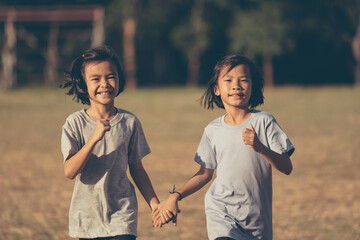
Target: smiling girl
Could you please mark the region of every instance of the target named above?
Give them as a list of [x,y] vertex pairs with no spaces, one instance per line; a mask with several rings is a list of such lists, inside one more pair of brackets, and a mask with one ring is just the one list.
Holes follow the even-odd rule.
[[161,226],[163,222],[176,221],[176,216],[178,212],[178,201],[196,192],[210,181],[216,168],[216,177],[205,196],[205,210],[207,218],[208,237],[212,240],[229,239],[272,239],[272,167],[287,175],[292,172],[292,164],[289,157],[294,152],[294,148],[289,139],[271,114],[255,110],[257,106],[263,104],[263,79],[255,66],[248,58],[238,55],[231,55],[222,59],[216,64],[213,76],[202,99],[203,106],[208,109],[214,109],[214,103],[217,107],[225,109],[226,114],[209,123],[205,130],[196,153],[195,160],[200,166],[200,170],[178,190],[173,190],[167,200],[159,204],[153,211],[153,222],[156,227]]
[[112,49],[106,46],[101,46],[86,51],[74,60],[70,71],[67,75],[66,82],[60,87],[64,88],[69,87],[68,95],[73,95],[77,102],[90,105],[88,109],[81,110],[70,115],[63,126],[62,130],[61,147],[64,158],[64,173],[70,179],[75,179],[74,189],[69,212],[69,233],[71,237],[83,239],[101,239],[132,240],[136,238],[137,232],[137,202],[134,188],[127,176],[126,172],[128,167],[135,183],[152,210],[159,202],[148,176],[141,162],[142,158],[151,152],[148,145],[140,122],[136,116],[130,112],[114,107],[114,99],[124,90],[125,82],[121,66],[117,56]]

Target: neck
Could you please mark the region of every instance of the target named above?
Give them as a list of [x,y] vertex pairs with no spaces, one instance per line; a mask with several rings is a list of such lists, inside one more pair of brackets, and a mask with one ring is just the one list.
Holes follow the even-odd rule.
[[226,111],[225,122],[230,125],[239,125],[246,121],[250,116],[251,115],[251,111],[247,108],[246,109],[240,108],[232,108],[230,109],[225,109]]
[[110,120],[116,115],[117,111],[114,105],[91,105],[91,107],[86,111],[87,113],[92,119],[97,120]]

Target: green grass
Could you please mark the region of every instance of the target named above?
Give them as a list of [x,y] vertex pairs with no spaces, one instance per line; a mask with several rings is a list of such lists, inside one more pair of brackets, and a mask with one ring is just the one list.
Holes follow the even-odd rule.
[[[353,240],[360,239],[360,173],[360,88],[342,87],[285,87],[265,90],[265,104],[259,109],[272,113],[293,142],[296,150],[292,158],[294,166],[293,172],[289,177],[274,171],[273,185],[274,189],[273,214],[274,230],[274,239],[280,240],[315,239],[324,240],[338,239]],[[55,239],[63,240],[69,239],[67,230],[69,205],[72,192],[73,182],[64,178],[60,145],[61,127],[68,115],[84,107],[65,95],[63,90],[39,88],[10,91],[0,91],[0,149],[1,153],[0,182],[0,239],[12,240],[19,239]],[[144,165],[148,172],[160,199],[164,199],[174,183],[180,187],[199,167],[192,160],[204,129],[208,122],[223,114],[222,110],[209,111],[201,108],[198,101],[204,89],[164,88],[126,91],[117,98],[116,105],[136,114],[142,122],[152,153],[144,159]],[[168,225],[160,229],[152,228],[149,208],[139,194],[139,239],[207,239],[203,199],[208,186],[180,203],[181,211],[177,228]]]

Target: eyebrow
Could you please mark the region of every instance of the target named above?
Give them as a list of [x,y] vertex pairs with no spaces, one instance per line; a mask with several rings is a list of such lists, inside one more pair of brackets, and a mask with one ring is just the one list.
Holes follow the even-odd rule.
[[[98,77],[102,75],[100,74],[93,74],[88,77]],[[116,75],[118,74],[116,72],[112,72],[108,74],[105,76]]]
[[90,78],[95,77],[99,77],[101,75],[93,74],[88,77]]
[[[226,74],[222,76],[222,78],[226,78],[227,77],[231,78],[233,76],[229,74]],[[242,75],[241,78],[250,76],[247,74],[244,75]]]

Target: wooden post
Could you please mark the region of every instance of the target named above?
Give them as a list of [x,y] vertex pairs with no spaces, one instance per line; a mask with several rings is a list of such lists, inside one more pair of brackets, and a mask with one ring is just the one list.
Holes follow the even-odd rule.
[[59,29],[59,25],[56,23],[52,23],[54,24],[51,24],[49,33],[48,46],[46,56],[46,61],[44,73],[45,84],[48,86],[55,86],[58,75],[58,43]]
[[17,83],[16,68],[17,59],[16,58],[16,35],[15,22],[37,22],[56,23],[51,26],[50,30],[48,47],[45,58],[46,58],[46,65],[44,69],[44,81],[46,85],[52,85],[56,84],[58,56],[58,44],[57,44],[59,32],[58,23],[63,22],[73,22],[84,21],[93,23],[93,28],[91,40],[91,46],[93,47],[103,44],[104,40],[104,29],[103,25],[104,11],[102,6],[87,6],[84,5],[80,6],[64,6],[42,7],[32,7],[28,6],[20,7],[0,7],[0,22],[5,22],[5,30],[4,45],[1,54],[0,87],[6,89],[15,87]]
[[104,9],[102,8],[97,8],[94,13],[93,26],[91,40],[91,47],[94,47],[99,46],[103,44],[105,39],[104,28],[103,20],[104,16]]
[[1,61],[2,62],[1,71],[0,82],[1,88],[8,89],[13,88],[16,84],[16,73],[15,68],[17,60],[16,57],[16,29],[14,23],[15,18],[16,14],[14,10],[10,10],[7,15],[7,18],[5,24],[5,38]]

